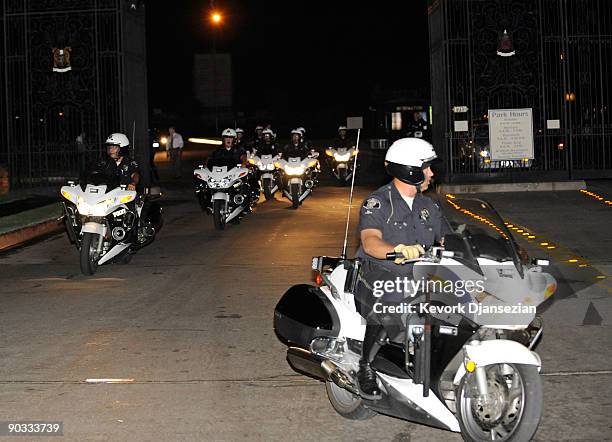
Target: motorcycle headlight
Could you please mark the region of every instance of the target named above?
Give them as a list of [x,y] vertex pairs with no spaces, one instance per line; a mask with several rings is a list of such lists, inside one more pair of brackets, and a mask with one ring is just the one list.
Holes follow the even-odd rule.
[[347,152],[342,154],[338,153],[334,153],[334,159],[338,162],[345,162],[349,160],[351,156],[350,152]]
[[78,198],[77,196],[76,204],[78,212],[83,215],[90,215],[91,207],[90,205],[83,200],[83,198],[79,196]]
[[229,177],[228,179],[227,177],[222,179],[219,185],[220,188],[227,188],[230,184],[231,181]]
[[305,167],[301,165],[297,166],[294,166],[286,165],[284,169],[285,169],[285,173],[288,175],[297,176],[304,174],[305,170]]
[[270,171],[274,170],[275,167],[273,163],[269,163],[268,165],[267,163],[266,169]]
[[69,201],[72,202],[74,202],[74,196],[67,191],[63,190],[61,191],[61,195]]

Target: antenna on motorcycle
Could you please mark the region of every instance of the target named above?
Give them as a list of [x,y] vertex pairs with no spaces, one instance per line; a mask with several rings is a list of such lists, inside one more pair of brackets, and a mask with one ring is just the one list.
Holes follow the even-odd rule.
[[346,223],[344,242],[341,257],[341,259],[346,259],[347,255],[346,256],[348,241],[348,235],[350,220],[350,215],[352,206],[355,178],[357,170],[356,168],[357,164],[357,160],[359,152],[360,132],[363,125],[363,117],[347,117],[347,129],[357,129],[357,137],[355,149],[356,149],[354,158],[353,171],[349,196],[349,200]]
[[134,159],[135,157],[135,136],[136,126],[136,122],[134,119],[133,121],[132,142],[131,145],[131,158]]

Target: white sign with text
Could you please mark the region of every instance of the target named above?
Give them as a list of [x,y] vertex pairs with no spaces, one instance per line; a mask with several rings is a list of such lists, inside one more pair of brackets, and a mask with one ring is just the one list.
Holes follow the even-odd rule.
[[526,108],[524,109],[493,109],[489,110],[488,118],[489,122],[489,134],[491,157],[492,161],[509,160],[534,159],[534,153],[533,130],[532,109]]

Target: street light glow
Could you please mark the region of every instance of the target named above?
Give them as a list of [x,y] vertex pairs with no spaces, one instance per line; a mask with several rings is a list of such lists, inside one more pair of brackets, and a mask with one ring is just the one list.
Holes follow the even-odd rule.
[[216,24],[218,24],[222,21],[222,17],[220,13],[218,12],[213,12],[211,15],[211,21]]

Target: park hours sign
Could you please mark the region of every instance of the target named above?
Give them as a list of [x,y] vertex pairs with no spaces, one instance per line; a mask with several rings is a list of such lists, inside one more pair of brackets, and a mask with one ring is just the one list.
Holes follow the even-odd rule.
[[489,126],[489,134],[491,157],[492,161],[534,159],[533,127],[532,112],[531,108],[524,109],[490,109],[488,114]]

